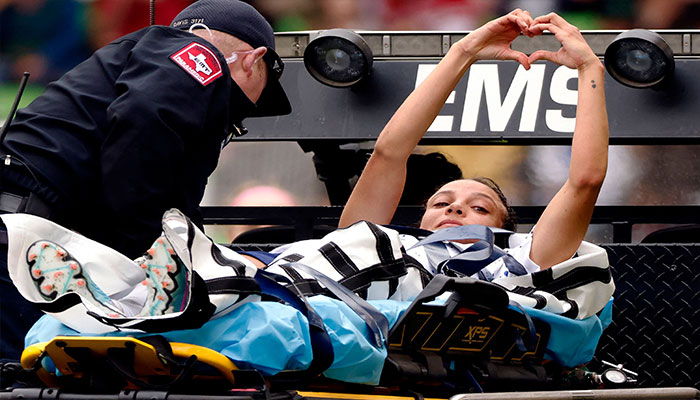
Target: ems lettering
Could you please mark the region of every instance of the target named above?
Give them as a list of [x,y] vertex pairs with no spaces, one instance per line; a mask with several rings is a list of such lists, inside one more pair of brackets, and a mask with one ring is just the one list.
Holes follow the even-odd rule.
[[[534,64],[528,71],[519,65],[503,97],[501,91],[501,79],[509,79],[500,72],[498,64],[475,64],[469,69],[459,130],[463,132],[475,132],[478,124],[488,123],[488,127],[491,132],[504,132],[512,118],[519,118],[518,131],[523,132],[535,132],[545,81],[546,64]],[[552,75],[547,93],[553,102],[560,105],[573,106],[577,105],[577,90],[567,88],[570,79],[577,79],[577,71],[564,66],[558,66]],[[543,110],[546,128],[555,132],[574,132],[575,117],[565,117],[562,109],[555,108]],[[454,130],[454,115],[441,114],[437,116],[427,131],[434,132],[450,132]],[[431,64],[422,64],[417,67],[416,88],[437,65]],[[479,113],[482,107],[482,98],[485,98],[486,120],[478,121]],[[455,104],[456,92],[452,91],[445,104]],[[516,107],[521,98],[523,98],[521,114],[514,116]]]
[[[577,105],[577,90],[568,89],[567,84],[569,80],[578,78],[578,74],[576,70],[561,66],[555,70],[552,77],[550,87],[550,95],[553,101],[559,104],[570,105]],[[573,132],[575,127],[575,117],[564,117],[562,110],[552,110],[546,110],[545,117],[546,124],[552,131],[561,132]]]

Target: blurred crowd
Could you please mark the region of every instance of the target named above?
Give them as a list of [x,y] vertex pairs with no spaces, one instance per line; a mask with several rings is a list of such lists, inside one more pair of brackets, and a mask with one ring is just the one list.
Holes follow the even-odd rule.
[[[700,29],[700,0],[250,0],[269,20],[276,31],[317,30],[337,27],[362,30],[441,30],[462,31],[474,29],[486,21],[517,7],[529,10],[534,16],[556,11],[581,29]],[[30,71],[32,85],[44,85],[55,80],[98,48],[121,36],[150,24],[149,0],[0,0],[0,87],[16,87],[15,83],[24,71]],[[220,166],[213,176],[205,200],[209,205],[262,204],[271,197],[269,186],[283,191],[274,196],[276,205],[306,205],[329,204],[324,185],[316,177],[311,156],[292,143],[239,143],[227,146],[221,158]],[[700,204],[700,171],[700,157],[695,149],[679,146],[616,146],[611,149],[609,174],[598,204]],[[568,155],[566,147],[463,146],[439,148],[469,176],[486,175],[498,180],[514,205],[546,204],[563,181],[567,168]],[[192,0],[156,0],[155,24],[166,24]],[[7,99],[0,99],[0,118],[4,118]],[[242,193],[267,193],[263,196],[241,198]],[[662,191],[654,182],[665,185]],[[241,182],[242,175],[251,179]],[[6,88],[5,97],[12,96]]]
[[516,8],[528,9],[533,15],[540,15],[554,10],[582,29],[627,29],[633,27],[642,27],[650,29],[685,28],[698,28],[700,21],[698,14],[700,2],[693,0],[255,0],[254,2],[275,24],[276,29],[284,31],[289,30],[320,29],[339,27],[374,30],[470,30],[497,16]]
[[[517,7],[530,10],[534,16],[555,10],[581,29],[624,29],[640,27],[651,29],[700,28],[700,0],[249,0],[271,21],[276,31],[311,30],[337,27],[367,30],[469,30],[479,26],[486,21]],[[33,82],[50,82],[98,48],[119,37],[149,24],[149,0],[0,0],[0,80],[17,79],[25,69],[32,73]],[[156,0],[156,24],[166,24],[192,0]]]

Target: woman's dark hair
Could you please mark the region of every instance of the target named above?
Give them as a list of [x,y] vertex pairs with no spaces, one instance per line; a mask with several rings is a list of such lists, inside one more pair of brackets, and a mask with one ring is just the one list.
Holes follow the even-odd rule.
[[499,199],[505,208],[506,214],[503,221],[502,228],[511,231],[515,231],[517,226],[516,220],[516,216],[515,212],[512,207],[508,205],[507,199],[503,193],[501,189],[497,183],[491,179],[487,177],[478,177],[469,179],[487,186],[491,189],[498,195]]
[[438,152],[434,152],[426,154],[411,154],[407,162],[407,174],[406,181],[402,196],[399,203],[401,205],[424,205],[427,201],[440,187],[449,182],[463,178],[462,172],[458,165],[451,162],[442,154]]

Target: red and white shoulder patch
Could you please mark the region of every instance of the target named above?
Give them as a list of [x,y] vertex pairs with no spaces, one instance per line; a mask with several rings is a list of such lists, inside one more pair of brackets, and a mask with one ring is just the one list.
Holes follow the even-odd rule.
[[178,65],[196,80],[204,86],[206,86],[221,76],[222,76],[222,68],[216,55],[208,48],[196,42],[192,42],[175,53],[169,58]]

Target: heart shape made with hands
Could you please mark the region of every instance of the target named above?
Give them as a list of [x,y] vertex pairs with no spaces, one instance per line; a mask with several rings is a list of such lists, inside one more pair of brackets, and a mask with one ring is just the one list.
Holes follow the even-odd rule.
[[[503,16],[488,22],[468,35],[464,38],[463,47],[466,52],[475,55],[476,59],[485,60],[513,60],[518,62],[528,69],[533,62],[540,60],[548,61],[574,69],[585,67],[597,64],[602,65],[595,54],[585,41],[578,28],[568,22],[562,17],[555,13],[551,13],[537,17],[533,19],[527,11],[517,9]],[[510,48],[514,39],[521,35],[532,37],[541,35],[546,31],[552,33],[561,44],[559,51],[538,50],[529,55]]]
[[579,29],[554,12],[533,19],[527,11],[517,9],[493,22],[503,18],[509,24],[511,31],[518,29],[520,34],[530,37],[542,35],[546,31],[551,32],[561,44],[561,48],[557,51],[537,50],[528,56],[521,52],[511,49],[510,45],[517,35],[508,42],[509,58],[519,62],[527,69],[536,61],[543,60],[566,66],[573,69],[577,69],[600,63],[598,58],[580,33]]

